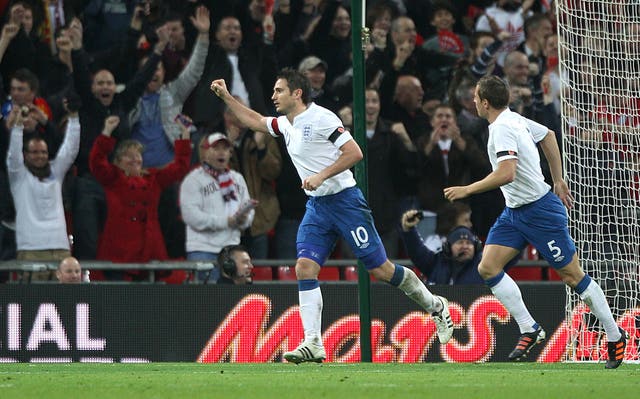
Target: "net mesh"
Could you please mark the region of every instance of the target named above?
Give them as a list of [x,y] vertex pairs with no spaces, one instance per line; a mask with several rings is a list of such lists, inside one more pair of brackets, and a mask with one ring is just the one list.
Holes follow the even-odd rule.
[[[639,293],[640,275],[640,2],[636,0],[619,2],[584,0],[559,0],[557,5],[560,64],[562,123],[564,160],[567,180],[576,199],[576,206],[570,212],[570,227],[585,271],[602,286],[617,323],[631,334],[632,338],[627,349],[626,359],[638,359],[637,332],[640,322]],[[606,359],[606,338],[599,323],[576,294],[568,290],[567,308],[568,346],[565,360],[584,361]]]

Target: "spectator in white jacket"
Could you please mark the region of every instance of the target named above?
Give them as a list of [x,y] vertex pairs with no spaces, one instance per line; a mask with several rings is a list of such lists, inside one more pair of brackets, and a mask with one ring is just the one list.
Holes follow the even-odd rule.
[[[71,255],[62,197],[62,183],[67,172],[73,163],[79,150],[80,128],[77,110],[69,113],[64,140],[54,159],[49,160],[47,143],[42,136],[35,135],[30,137],[23,143],[23,119],[30,110],[15,106],[8,117],[7,126],[11,129],[9,149],[6,161],[11,192],[13,196],[16,210],[16,231],[17,259],[31,261],[59,261]],[[33,275],[31,279],[50,280],[54,276],[49,271]]]
[[[223,133],[212,133],[201,140],[199,144],[199,155],[202,163],[187,175],[182,182],[180,192],[180,205],[182,216],[186,226],[186,248],[187,260],[215,261],[221,249],[227,245],[240,243],[241,232],[252,224],[254,218],[256,202],[250,198],[246,182],[241,174],[228,168],[231,155],[231,143]],[[221,272],[215,268],[207,280],[212,283],[217,282]],[[199,281],[206,281],[208,272],[198,274]]]

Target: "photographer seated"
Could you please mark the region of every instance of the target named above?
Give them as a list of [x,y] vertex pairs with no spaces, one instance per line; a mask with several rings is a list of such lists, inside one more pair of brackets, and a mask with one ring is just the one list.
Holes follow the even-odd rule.
[[[419,269],[427,278],[427,284],[483,284],[483,280],[480,276],[477,269],[482,255],[482,243],[470,229],[464,226],[457,226],[451,230],[442,246],[442,251],[437,253],[433,252],[426,247],[415,226],[419,223],[421,211],[415,210],[409,210],[403,214],[401,218],[402,236],[407,252],[415,267]],[[513,265],[520,257],[516,257],[507,266],[507,268]]]
[[221,274],[217,282],[219,284],[252,284],[253,266],[250,256],[245,247],[241,245],[228,245],[223,247],[218,255],[217,264]]

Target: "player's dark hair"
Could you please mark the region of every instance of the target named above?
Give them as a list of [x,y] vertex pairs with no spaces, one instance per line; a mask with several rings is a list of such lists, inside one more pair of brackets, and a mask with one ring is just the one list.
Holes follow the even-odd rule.
[[310,84],[307,77],[303,74],[295,69],[289,68],[284,68],[278,74],[277,78],[286,80],[289,88],[290,92],[299,89],[302,91],[301,99],[305,105],[310,103],[310,93],[311,91]]
[[486,99],[493,108],[498,109],[502,109],[508,106],[510,95],[509,85],[506,81],[494,75],[481,77],[477,84],[478,97],[482,100]]

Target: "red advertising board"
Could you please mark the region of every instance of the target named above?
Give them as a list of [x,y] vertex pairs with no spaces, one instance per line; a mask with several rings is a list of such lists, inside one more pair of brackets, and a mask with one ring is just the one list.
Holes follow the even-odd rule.
[[[274,283],[249,286],[186,285],[182,286],[135,285],[94,285],[72,286],[44,285],[0,285],[0,362],[130,362],[187,361],[210,362],[282,362],[282,353],[296,347],[304,335],[298,314],[296,285]],[[515,322],[487,288],[482,286],[429,286],[433,292],[449,298],[455,331],[452,341],[446,346],[439,345],[432,319],[397,290],[387,285],[375,283],[371,286],[373,362],[423,362],[427,361],[468,362],[505,361],[519,335]],[[523,296],[536,320],[546,329],[549,340],[534,349],[528,358],[532,361],[553,362],[562,360],[567,347],[588,357],[604,350],[603,334],[597,331],[588,331],[580,337],[580,345],[568,346],[568,324],[582,323],[590,316],[583,306],[565,321],[565,289],[562,284],[522,284]],[[321,284],[324,299],[323,339],[329,362],[360,362],[358,302],[357,284],[339,282]],[[635,322],[638,312],[628,312],[620,323],[632,336],[627,353],[638,353]]]

